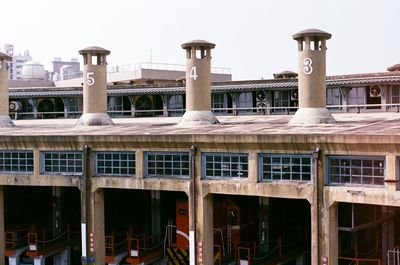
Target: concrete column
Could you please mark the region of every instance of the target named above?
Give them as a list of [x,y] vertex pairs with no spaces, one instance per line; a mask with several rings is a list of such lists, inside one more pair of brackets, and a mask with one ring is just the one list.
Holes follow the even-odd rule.
[[152,207],[151,209],[152,223],[151,221],[152,229],[152,234],[154,237],[155,242],[159,242],[160,241],[161,233],[161,212],[160,207],[161,203],[160,198],[160,191],[155,190],[151,190],[151,203]]
[[168,117],[169,116],[168,109],[168,104],[169,96],[164,94],[165,95],[161,95],[163,102],[163,115],[164,117]]
[[239,93],[231,93],[232,101],[232,113],[235,117],[238,114],[237,109],[237,102],[239,95]]
[[[196,195],[196,211],[197,218],[196,223],[196,237],[197,257],[196,256],[197,264],[214,264],[213,260],[214,256],[213,249],[213,195],[209,194],[205,196],[199,191]],[[202,252],[200,252],[199,246],[203,247],[202,248]],[[202,257],[202,263],[199,258],[200,254]]]
[[0,126],[3,127],[11,127],[15,126],[12,120],[10,119],[9,114],[9,98],[8,77],[9,73],[8,72],[8,66],[7,61],[11,61],[12,59],[13,58],[8,55],[3,53],[0,53]]
[[88,240],[89,244],[93,242],[93,249],[88,249],[89,254],[91,251],[95,260],[95,264],[105,264],[105,239],[104,204],[104,193],[103,189],[99,189],[96,191],[91,193],[91,209],[89,219],[89,223],[88,227],[90,232]]
[[341,87],[340,89],[343,97],[342,98],[343,111],[346,112],[348,112],[348,107],[349,103],[348,100],[349,88],[347,87]]
[[318,208],[317,204],[314,199],[314,203],[313,201],[310,206],[311,214],[311,264],[319,265],[319,245],[318,243],[319,241],[319,232],[318,225],[319,227],[319,222],[318,217],[319,219]]
[[382,107],[381,105],[381,110],[387,111],[388,109],[388,107],[386,106],[388,98],[388,86],[386,85],[382,85],[381,87],[382,91],[381,96],[381,101]]
[[326,40],[331,38],[331,34],[317,29],[308,29],[293,35],[293,37],[298,43],[298,85],[299,107],[295,114],[289,122],[290,125],[307,125],[331,123],[335,123],[334,119],[326,107]]
[[271,114],[271,108],[273,105],[272,91],[268,90],[267,92],[266,90],[266,96],[267,94],[266,101],[267,108],[266,110],[266,114],[269,115]]
[[182,44],[182,48],[186,50],[187,59],[186,64],[186,111],[178,124],[182,126],[195,126],[211,124],[218,124],[219,122],[215,117],[211,110],[211,51],[216,45],[199,39],[194,41]]
[[0,243],[0,265],[5,265],[5,243],[4,245],[5,239],[5,233],[4,214],[4,186],[0,186]]
[[248,182],[251,183],[257,183],[258,181],[258,154],[256,153],[249,153],[248,158]]
[[320,260],[322,256],[328,257],[329,265],[338,265],[338,256],[339,252],[338,250],[339,246],[338,227],[338,203],[335,203],[329,206],[327,203],[329,201],[325,199],[326,203],[323,212],[322,228],[321,235],[322,233],[321,240],[321,255]]
[[397,182],[398,162],[396,155],[391,154],[386,156],[386,169],[385,186],[388,191],[393,192],[398,190],[399,183]]
[[143,150],[139,149],[136,149],[135,153],[135,157],[136,163],[135,172],[136,178],[140,178],[140,179],[144,178],[144,154]]
[[84,126],[82,125],[91,126],[112,125],[114,124],[107,113],[107,67],[106,56],[110,54],[110,51],[102,48],[93,46],[80,50],[79,52],[83,57],[84,62],[83,67],[83,114],[76,124],[75,126]]

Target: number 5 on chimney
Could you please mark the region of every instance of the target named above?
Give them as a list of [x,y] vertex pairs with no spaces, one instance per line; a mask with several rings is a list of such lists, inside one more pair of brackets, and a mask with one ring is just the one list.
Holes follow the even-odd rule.
[[94,76],[94,72],[88,72],[86,78],[87,78],[87,82],[86,80],[88,86],[93,86],[95,82]]

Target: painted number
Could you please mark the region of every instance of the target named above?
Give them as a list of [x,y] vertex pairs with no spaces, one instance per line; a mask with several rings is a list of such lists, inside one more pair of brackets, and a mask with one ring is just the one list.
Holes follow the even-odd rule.
[[308,75],[312,73],[313,72],[312,61],[310,58],[305,58],[303,61],[303,66],[304,64],[303,70],[304,74],[307,74]]
[[88,72],[86,78],[87,78],[87,82],[86,80],[88,86],[93,86],[95,82],[94,76],[94,72]]
[[193,66],[190,71],[189,76],[191,78],[193,78],[193,80],[196,80],[198,76],[197,74],[197,70],[196,66]]

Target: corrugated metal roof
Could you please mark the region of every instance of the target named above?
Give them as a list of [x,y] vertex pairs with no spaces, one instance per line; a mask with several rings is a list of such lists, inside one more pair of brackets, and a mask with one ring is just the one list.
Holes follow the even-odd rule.
[[[288,90],[297,88],[298,85],[297,80],[287,82],[270,80],[266,81],[262,80],[259,82],[249,83],[243,80],[243,83],[237,82],[227,83],[220,85],[212,85],[212,91],[217,92],[236,92],[260,90]],[[81,97],[83,93],[81,88],[72,87],[63,89],[57,88],[41,88],[19,89],[10,89],[9,94],[10,98],[53,97]],[[111,96],[134,95],[157,94],[180,94],[185,93],[185,87],[181,86],[177,87],[148,87],[136,88],[127,86],[121,87],[110,86],[108,90],[108,95]],[[375,84],[400,84],[400,76],[383,76],[381,77],[357,78],[327,80],[327,87],[340,86],[349,86]]]

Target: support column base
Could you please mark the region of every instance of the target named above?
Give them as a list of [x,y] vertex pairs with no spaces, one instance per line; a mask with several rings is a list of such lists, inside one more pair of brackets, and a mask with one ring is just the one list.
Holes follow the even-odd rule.
[[289,125],[305,125],[326,124],[335,124],[336,122],[335,120],[329,111],[325,108],[299,108],[289,122]]
[[11,119],[8,115],[0,115],[0,127],[14,127],[15,125]]
[[114,125],[114,123],[111,119],[107,113],[84,113],[80,118],[75,125],[76,126],[105,126]]
[[197,126],[208,125],[213,124],[217,124],[221,123],[219,122],[211,111],[186,111],[178,124],[178,126],[186,127]]

